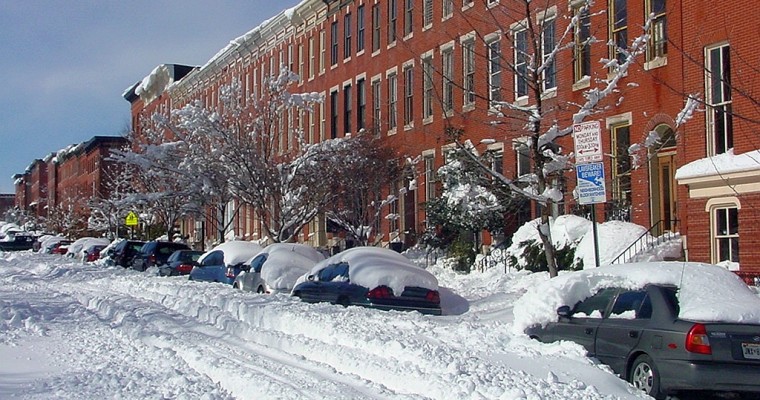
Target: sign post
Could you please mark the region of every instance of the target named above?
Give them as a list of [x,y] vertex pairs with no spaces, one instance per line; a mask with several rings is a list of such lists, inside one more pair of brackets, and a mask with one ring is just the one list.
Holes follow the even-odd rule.
[[598,234],[596,220],[595,204],[606,203],[606,189],[601,137],[601,129],[599,121],[591,121],[573,125],[573,134],[576,158],[577,190],[579,204],[585,205],[590,204],[595,257],[595,266],[599,267],[600,261],[598,243]]

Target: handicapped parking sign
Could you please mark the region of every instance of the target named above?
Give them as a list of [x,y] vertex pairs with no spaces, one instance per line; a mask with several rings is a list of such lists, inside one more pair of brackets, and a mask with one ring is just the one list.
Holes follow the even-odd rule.
[[576,164],[578,202],[582,205],[606,203],[606,193],[604,165],[601,161],[596,163],[580,164]]

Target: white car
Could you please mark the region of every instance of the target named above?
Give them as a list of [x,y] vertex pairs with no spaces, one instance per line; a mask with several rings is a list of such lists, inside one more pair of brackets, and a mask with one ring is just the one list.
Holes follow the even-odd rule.
[[308,245],[296,243],[275,243],[266,247],[258,254],[244,264],[234,282],[233,287],[243,290],[261,293],[266,293],[290,291],[299,277],[306,273],[316,264],[326,258],[321,253]]

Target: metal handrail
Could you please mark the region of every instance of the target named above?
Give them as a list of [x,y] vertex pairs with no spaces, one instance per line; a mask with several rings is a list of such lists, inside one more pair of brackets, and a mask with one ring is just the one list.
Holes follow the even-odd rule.
[[[660,232],[665,221],[666,220],[659,220],[646,231],[614,259],[610,264],[615,264],[624,263],[631,259],[634,256],[645,250],[666,242],[679,235],[677,231],[671,231],[665,232],[661,235],[657,236],[652,235],[655,231]],[[672,226],[677,226],[678,220],[671,220]]]

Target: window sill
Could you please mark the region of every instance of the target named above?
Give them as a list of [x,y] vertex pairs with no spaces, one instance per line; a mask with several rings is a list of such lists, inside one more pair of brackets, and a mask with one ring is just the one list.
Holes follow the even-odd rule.
[[403,41],[407,41],[411,39],[413,39],[413,32],[411,32],[407,34],[402,38]]
[[350,62],[351,60],[351,56],[344,58],[343,61],[344,64]]
[[396,134],[397,133],[397,129],[395,128],[393,128],[389,130],[388,129],[387,136],[392,136]]
[[[453,14],[448,14],[450,15],[446,15],[442,16],[441,22],[444,22],[452,18]],[[465,6],[462,8],[462,12],[463,11],[472,6]]]
[[424,26],[423,25],[422,31],[424,32],[428,30],[432,29],[432,23],[431,23],[429,24],[428,24]]
[[557,96],[557,89],[558,88],[554,87],[543,92],[541,96],[542,100],[546,99],[550,99],[553,98]]
[[405,132],[410,130],[414,129],[414,124],[413,122],[407,125],[404,125],[404,130]]
[[356,53],[356,57],[358,57],[364,54],[365,52],[365,50],[363,49],[361,50]]
[[423,118],[422,122],[424,126],[432,123],[434,119],[432,115],[431,116]]
[[513,104],[516,106],[521,107],[527,106],[529,102],[529,100],[528,96],[523,96],[516,99],[515,100]]
[[380,54],[380,50],[379,49],[377,50],[373,52],[372,51],[371,57],[374,57],[379,55]]
[[583,77],[572,85],[572,91],[576,91],[590,87],[590,76],[583,76]]
[[394,39],[394,41],[390,43],[387,45],[387,49],[390,49],[395,47],[396,46],[396,42]]
[[[608,81],[613,79],[617,77],[618,75],[618,73],[616,72],[608,72],[607,77],[607,79]],[[628,75],[626,71],[620,78],[625,77]]]
[[474,1],[464,5],[463,6],[461,9],[462,13],[463,12],[472,8],[473,8],[474,4]]
[[665,57],[657,57],[651,60],[646,62],[644,65],[644,69],[648,71],[654,69],[662,67],[667,65],[667,56],[663,56]]
[[454,113],[453,109],[451,110],[445,111],[442,115],[442,116],[444,119],[453,117]]
[[463,113],[470,112],[474,110],[475,110],[475,103],[469,103],[471,104],[467,104],[462,107],[462,111]]

